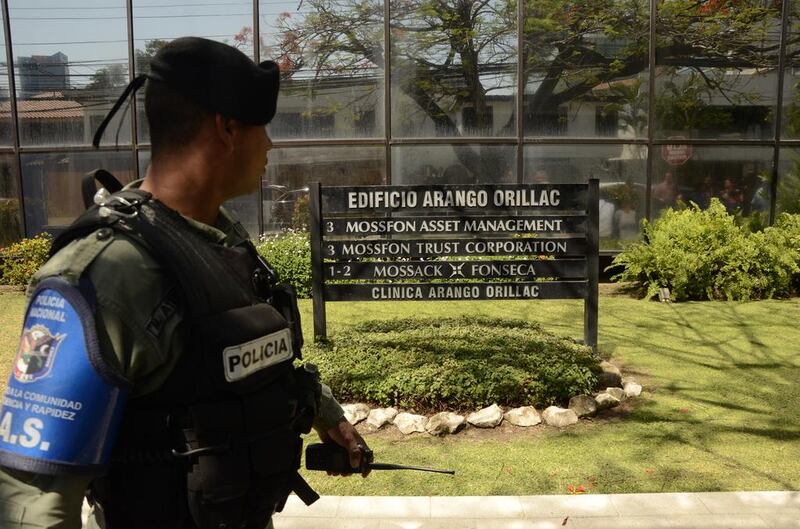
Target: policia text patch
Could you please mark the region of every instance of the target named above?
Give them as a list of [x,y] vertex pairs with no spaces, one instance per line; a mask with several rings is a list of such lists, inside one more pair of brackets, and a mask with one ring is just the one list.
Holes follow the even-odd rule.
[[291,331],[287,328],[239,345],[231,346],[224,349],[223,354],[225,377],[228,382],[234,382],[245,378],[258,371],[287,360],[293,358],[291,335]]

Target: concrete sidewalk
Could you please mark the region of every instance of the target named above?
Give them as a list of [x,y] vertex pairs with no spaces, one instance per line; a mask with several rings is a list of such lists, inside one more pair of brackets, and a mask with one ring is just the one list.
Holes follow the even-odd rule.
[[274,517],[275,529],[558,529],[564,527],[595,529],[646,529],[650,528],[711,529],[800,529],[800,492],[740,492],[712,493],[686,493],[544,496],[442,497],[324,497],[311,507],[307,507],[294,496],[290,498],[283,512]]

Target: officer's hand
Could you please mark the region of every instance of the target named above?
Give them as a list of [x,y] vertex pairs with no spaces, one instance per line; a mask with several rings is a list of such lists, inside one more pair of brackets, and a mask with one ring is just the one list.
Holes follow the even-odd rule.
[[[359,467],[361,463],[362,450],[368,448],[367,444],[362,437],[350,423],[344,417],[343,416],[335,426],[325,431],[318,431],[320,437],[323,442],[333,442],[347,449],[350,459],[350,465],[355,468]],[[370,473],[370,469],[366,469],[362,474],[364,478]],[[334,473],[328,473],[331,475],[339,475]]]

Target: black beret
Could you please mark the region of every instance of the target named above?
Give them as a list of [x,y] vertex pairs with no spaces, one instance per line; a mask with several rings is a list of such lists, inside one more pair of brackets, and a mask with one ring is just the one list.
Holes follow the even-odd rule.
[[183,37],[172,41],[159,50],[150,63],[149,79],[166,83],[206,110],[253,125],[265,125],[275,117],[280,79],[279,67],[272,61],[265,61],[257,65],[241,51],[223,43],[196,37]]
[[166,83],[178,92],[208,111],[252,125],[267,125],[275,115],[281,74],[277,65],[274,61],[264,61],[257,65],[243,53],[235,48],[215,41],[196,37],[182,37],[170,42],[158,51],[151,61],[151,71],[147,74],[138,76],[130,82],[96,130],[93,140],[93,146],[98,147],[103,134],[114,115],[130,95],[143,86],[146,80]]

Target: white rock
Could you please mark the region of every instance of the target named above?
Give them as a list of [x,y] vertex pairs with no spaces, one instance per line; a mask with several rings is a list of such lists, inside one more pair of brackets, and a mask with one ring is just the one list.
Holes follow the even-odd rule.
[[608,393],[603,392],[599,394],[594,398],[597,404],[597,410],[603,410],[615,407],[620,404],[620,400]]
[[467,422],[472,425],[481,428],[493,428],[499,425],[503,419],[503,411],[497,404],[493,404],[476,412],[472,413],[467,416]]
[[570,409],[565,409],[555,406],[549,406],[542,414],[543,419],[546,424],[550,426],[561,427],[569,426],[578,422],[578,417],[574,411]]
[[628,382],[624,387],[624,391],[626,396],[630,398],[640,396],[642,392],[642,387],[640,384],[633,382]]
[[626,399],[626,395],[625,391],[622,388],[614,387],[608,387],[604,392],[616,398],[621,401]]
[[427,418],[425,416],[412,414],[403,412],[405,413],[399,413],[394,419],[393,424],[405,435],[417,432],[425,432],[425,426],[427,422]]
[[523,427],[529,427],[537,425],[541,423],[541,416],[535,408],[531,406],[525,406],[523,407],[515,408],[504,414],[504,418],[513,425]]
[[371,410],[367,418],[367,424],[372,428],[377,430],[386,424],[391,423],[393,419],[397,416],[398,412],[395,408],[390,407],[383,409],[380,408]]
[[362,421],[368,417],[370,409],[366,404],[360,403],[353,404],[349,404],[341,405],[344,411],[345,417],[350,424],[354,425]]
[[593,397],[586,395],[579,395],[571,398],[568,407],[575,412],[578,417],[593,416],[597,410],[597,406]]
[[429,418],[424,429],[431,435],[443,435],[449,433],[455,433],[466,424],[465,417],[451,412],[441,412]]

